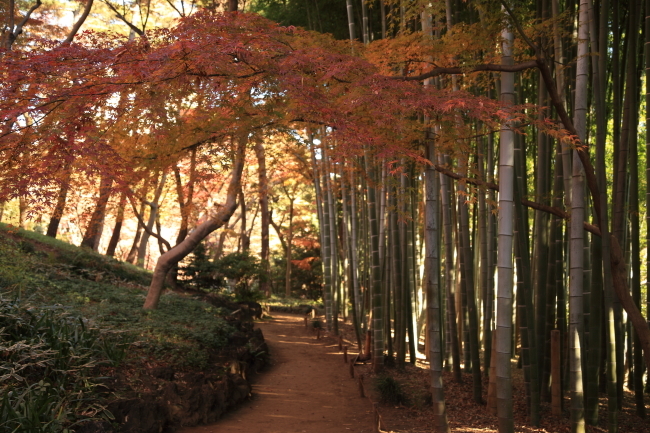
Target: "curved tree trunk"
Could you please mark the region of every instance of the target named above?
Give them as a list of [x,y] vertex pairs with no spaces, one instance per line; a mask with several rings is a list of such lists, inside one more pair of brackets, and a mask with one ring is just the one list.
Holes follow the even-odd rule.
[[243,169],[245,161],[246,140],[242,138],[237,141],[230,182],[227,191],[226,203],[217,211],[210,213],[206,221],[197,226],[183,241],[159,257],[154,271],[152,280],[143,308],[147,310],[156,309],[163,290],[166,277],[170,269],[194,250],[197,245],[206,237],[215,230],[227,223],[237,207],[237,198],[240,187]]

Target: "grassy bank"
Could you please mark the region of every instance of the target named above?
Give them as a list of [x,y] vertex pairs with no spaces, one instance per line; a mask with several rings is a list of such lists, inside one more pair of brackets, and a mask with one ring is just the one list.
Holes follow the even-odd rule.
[[105,409],[105,401],[119,396],[121,389],[113,389],[105,384],[117,370],[134,384],[129,389],[137,389],[137,381],[143,370],[163,366],[185,371],[214,368],[215,357],[236,330],[224,317],[229,311],[182,294],[170,293],[163,295],[158,310],[145,312],[141,308],[151,274],[141,269],[39,234],[0,224],[0,397],[3,402],[0,418],[0,431],[72,431],[87,419],[99,417],[110,420],[111,416]]

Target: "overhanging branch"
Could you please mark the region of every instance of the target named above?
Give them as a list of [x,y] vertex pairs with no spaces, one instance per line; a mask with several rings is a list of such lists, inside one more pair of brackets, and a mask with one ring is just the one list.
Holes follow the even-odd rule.
[[537,64],[536,60],[531,60],[519,64],[513,65],[489,64],[477,65],[465,68],[457,67],[437,67],[423,74],[405,77],[399,76],[391,77],[392,79],[406,81],[421,81],[441,75],[452,74],[460,74],[476,72],[494,71],[495,72],[518,72],[530,69],[536,68]]
[[[440,165],[434,165],[435,170],[449,177],[472,185],[484,187],[495,191],[499,191],[499,185],[491,182],[487,182],[476,178],[468,178],[454,172]],[[565,211],[556,207],[552,207],[524,199],[520,200],[524,206],[555,215],[565,220],[570,220],[570,215]],[[601,236],[601,230],[596,226],[583,221],[583,225],[585,230],[598,236]]]

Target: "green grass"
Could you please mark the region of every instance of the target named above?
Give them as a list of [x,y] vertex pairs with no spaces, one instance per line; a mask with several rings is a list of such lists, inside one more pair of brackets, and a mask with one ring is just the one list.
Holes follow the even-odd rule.
[[64,305],[76,314],[84,316],[101,328],[118,330],[138,342],[138,348],[148,348],[160,361],[173,363],[177,368],[205,367],[207,360],[195,355],[199,352],[219,349],[226,344],[229,336],[234,330],[222,317],[228,313],[201,301],[173,293],[163,294],[157,311],[142,311],[147,286],[151,276],[149,272],[133,266],[34,232],[13,229],[0,223],[0,291],[4,291],[28,305]]

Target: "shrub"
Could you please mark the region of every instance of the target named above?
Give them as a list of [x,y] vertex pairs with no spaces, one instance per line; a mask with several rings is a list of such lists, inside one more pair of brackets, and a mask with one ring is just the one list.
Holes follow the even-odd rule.
[[392,377],[388,375],[383,375],[376,378],[375,383],[375,387],[379,395],[380,402],[397,405],[406,403],[406,395],[402,390],[400,384]]

